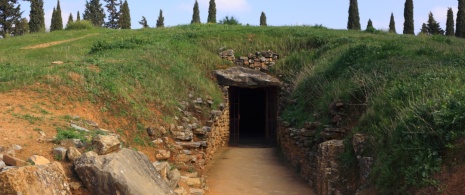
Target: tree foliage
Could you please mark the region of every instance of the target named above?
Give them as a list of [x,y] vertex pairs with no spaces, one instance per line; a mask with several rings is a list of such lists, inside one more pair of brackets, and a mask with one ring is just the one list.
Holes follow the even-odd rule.
[[52,19],[50,29],[50,31],[63,30],[63,25],[62,14],[61,10],[60,1],[58,0],[56,10],[54,7],[54,10],[52,14]]
[[201,23],[200,14],[198,2],[197,0],[196,1],[193,8],[193,14],[191,24],[199,24]]
[[80,13],[81,12],[77,11],[77,16],[76,21],[80,21],[81,20]]
[[73,16],[71,12],[70,15],[69,14],[67,25],[68,25],[73,22],[74,22]]
[[[104,24],[105,13],[101,3],[100,4],[100,0],[90,0],[90,2],[88,2],[86,1],[85,9],[83,17],[84,20],[92,21],[90,22],[95,26],[102,27]],[[80,17],[78,16],[77,16],[78,18]]]
[[389,32],[392,33],[397,33],[396,30],[395,21],[393,13],[391,13],[390,21],[389,26]]
[[458,0],[458,13],[457,13],[455,34],[458,38],[459,37],[465,38],[465,0]]
[[448,10],[447,14],[446,29],[446,33],[444,33],[448,36],[454,36],[455,32],[454,27],[454,14],[452,8],[449,7]]
[[142,20],[140,21],[139,22],[140,26],[141,24],[143,28],[149,28],[149,26],[147,21],[145,17],[146,16],[142,16]]
[[29,32],[29,26],[27,18],[23,18],[17,21],[16,21],[13,33],[14,36],[19,36],[30,33]]
[[220,24],[227,25],[241,25],[237,19],[233,16],[229,17],[230,16],[226,16],[225,18],[219,21]]
[[266,16],[264,12],[262,12],[260,18],[260,26],[267,26],[267,20]]
[[371,19],[369,19],[367,23],[366,31],[369,32],[374,32],[376,30],[373,25],[373,23]]
[[216,5],[215,0],[210,0],[209,7],[207,23],[217,23],[216,16]]
[[160,9],[159,15],[157,21],[156,26],[157,28],[161,28],[164,27],[164,22],[163,11]]
[[118,29],[120,28],[119,21],[119,16],[120,16],[119,12],[117,8],[120,4],[121,3],[117,3],[116,0],[103,0],[107,3],[105,7],[107,8],[108,15],[107,18],[107,22],[105,23],[105,27],[114,29]]
[[44,1],[42,0],[28,0],[31,2],[29,26],[30,30],[30,32],[45,32],[45,26],[44,11],[43,7]]
[[5,38],[9,36],[12,32],[13,31],[12,26],[20,21],[21,16],[22,12],[21,11],[20,6],[17,1],[18,0],[0,0],[0,28],[1,36]]
[[125,0],[124,3],[120,4],[120,14],[119,18],[120,26],[121,29],[131,29],[131,21],[130,12],[127,0]]
[[442,35],[444,34],[444,30],[442,29],[441,28],[439,23],[435,20],[432,12],[429,13],[428,21],[426,25],[427,31],[428,34],[433,35]]
[[413,12],[414,8],[413,4],[413,0],[406,0],[404,8],[404,20],[405,18],[404,25],[403,34],[414,34],[414,19]]
[[359,15],[358,4],[357,0],[350,0],[350,4],[348,14],[349,12],[347,27],[348,30],[361,30],[360,19]]

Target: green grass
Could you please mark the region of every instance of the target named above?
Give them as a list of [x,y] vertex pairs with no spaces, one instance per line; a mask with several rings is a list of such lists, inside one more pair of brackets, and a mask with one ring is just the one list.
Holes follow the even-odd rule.
[[[409,188],[435,184],[431,176],[443,163],[443,155],[450,148],[454,148],[454,141],[464,136],[465,116],[464,50],[465,40],[450,37],[434,36],[414,36],[394,35],[379,31],[373,33],[326,29],[322,26],[308,27],[260,27],[217,25],[191,25],[159,29],[125,30],[96,29],[73,31],[61,31],[43,34],[35,34],[0,40],[0,93],[42,82],[52,87],[67,86],[84,97],[78,97],[79,101],[87,100],[106,107],[101,110],[114,116],[129,118],[133,126],[124,128],[137,135],[137,123],[153,120],[173,121],[179,101],[188,100],[189,92],[198,97],[211,96],[216,105],[223,101],[221,91],[212,79],[212,71],[221,66],[233,64],[222,60],[217,55],[218,49],[223,47],[235,49],[237,55],[245,55],[251,52],[266,50],[278,52],[283,59],[272,69],[272,73],[282,75],[282,79],[291,86],[285,96],[281,118],[295,126],[302,126],[304,122],[317,120],[327,124],[329,120],[328,105],[334,101],[342,101],[348,105],[347,111],[352,121],[345,120],[343,125],[350,125],[353,133],[360,132],[368,135],[371,141],[365,155],[375,157],[375,162],[370,180],[383,193],[400,193]],[[46,48],[25,50],[20,48],[32,45],[86,36],[91,35],[79,40]],[[347,167],[354,166],[355,155],[348,150],[341,158]],[[68,75],[71,71],[82,76],[81,82],[76,82]],[[149,105],[154,105],[164,116],[158,116],[149,109]],[[128,139],[140,144],[145,140],[133,136]],[[51,61],[64,61],[64,65],[51,65]],[[348,149],[351,142],[349,136],[346,141]]]

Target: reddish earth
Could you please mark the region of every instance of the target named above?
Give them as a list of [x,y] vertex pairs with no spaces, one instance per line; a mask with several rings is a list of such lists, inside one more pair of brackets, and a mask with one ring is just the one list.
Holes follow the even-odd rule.
[[296,174],[279,159],[274,148],[249,148],[227,147],[219,150],[210,164],[207,173],[207,185],[209,189],[206,195],[247,195],[251,194],[258,195],[313,195],[314,193],[310,187]]

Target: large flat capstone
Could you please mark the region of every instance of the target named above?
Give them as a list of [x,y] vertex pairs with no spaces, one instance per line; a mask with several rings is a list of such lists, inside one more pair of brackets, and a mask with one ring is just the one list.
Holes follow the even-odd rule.
[[236,66],[238,67],[233,67],[228,69],[222,70],[216,70],[215,72],[217,79],[218,83],[223,86],[247,87],[263,87],[280,86],[280,81],[276,78],[272,76],[257,70],[242,67]]

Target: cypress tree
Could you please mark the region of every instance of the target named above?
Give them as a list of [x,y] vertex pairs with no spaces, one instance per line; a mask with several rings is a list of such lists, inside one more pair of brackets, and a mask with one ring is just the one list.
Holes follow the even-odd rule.
[[81,12],[77,11],[77,17],[76,21],[80,21],[81,20],[80,13]]
[[428,34],[433,35],[443,35],[444,33],[444,31],[440,28],[440,24],[435,20],[433,15],[432,12],[430,12],[428,21],[426,25]]
[[43,0],[30,0],[31,4],[30,15],[30,19],[29,24],[30,32],[45,32],[45,23],[43,5]]
[[458,38],[459,37],[465,38],[465,0],[458,0],[458,11],[456,21],[456,30],[455,34]]
[[199,6],[197,0],[196,1],[194,5],[193,12],[193,14],[191,24],[200,24],[201,22],[200,17]]
[[209,6],[208,17],[207,23],[217,23],[216,14],[216,5],[215,0],[210,0]]
[[120,16],[119,20],[121,29],[131,29],[131,20],[129,7],[127,1],[128,0],[126,0],[121,4],[120,2]]
[[157,28],[161,28],[164,27],[164,21],[163,12],[160,8],[159,16],[157,20],[156,26]]
[[266,16],[264,12],[262,12],[260,18],[260,26],[267,26],[267,20]]
[[69,14],[67,25],[71,24],[72,22],[73,24],[73,19],[74,21],[73,16],[71,12],[70,15]]
[[413,13],[414,8],[413,4],[413,0],[406,0],[404,10],[404,20],[405,18],[404,25],[403,34],[414,34],[414,18]]
[[83,17],[85,21],[86,20],[91,21],[91,23],[95,26],[102,27],[104,23],[105,13],[101,3],[100,4],[100,0],[90,0],[90,2],[88,2],[86,1],[85,9]]
[[105,27],[114,29],[118,29],[120,28],[119,23],[119,12],[117,9],[117,8],[120,4],[115,1],[117,0],[103,0],[108,4],[105,6],[107,9],[108,14],[107,19],[109,20],[105,23]]
[[0,25],[1,29],[3,29],[1,32],[2,37],[6,38],[7,37],[13,32],[12,25],[20,22],[22,12],[20,10],[20,6],[17,1],[18,0],[2,0],[4,1],[0,1]]
[[392,12],[391,14],[389,28],[389,32],[392,33],[396,33],[396,30],[394,16]]
[[142,20],[138,22],[140,23],[138,24],[141,24],[143,28],[149,28],[149,26],[145,17],[146,16],[142,16]]
[[421,32],[419,33],[424,34],[428,34],[428,29],[426,24],[424,22],[422,25]]
[[13,34],[16,36],[19,36],[30,33],[29,32],[29,26],[27,18],[23,18],[19,20],[15,23],[15,26]]
[[372,21],[370,18],[367,23],[366,31],[367,31],[371,32],[375,30],[375,27],[374,29]]
[[50,27],[50,31],[55,31],[56,25],[56,8],[54,7],[53,9],[51,21]]
[[455,32],[454,34],[454,16],[452,8],[449,7],[448,10],[447,16],[446,29],[446,33],[444,33],[448,36],[454,36]]
[[56,18],[55,23],[55,30],[63,30],[63,23],[62,14],[61,10],[60,1],[58,0],[57,5],[56,13],[55,18]]
[[348,21],[347,25],[347,29],[352,30],[361,30],[360,20],[358,8],[358,4],[357,0],[350,0],[350,4],[348,13],[349,13]]

